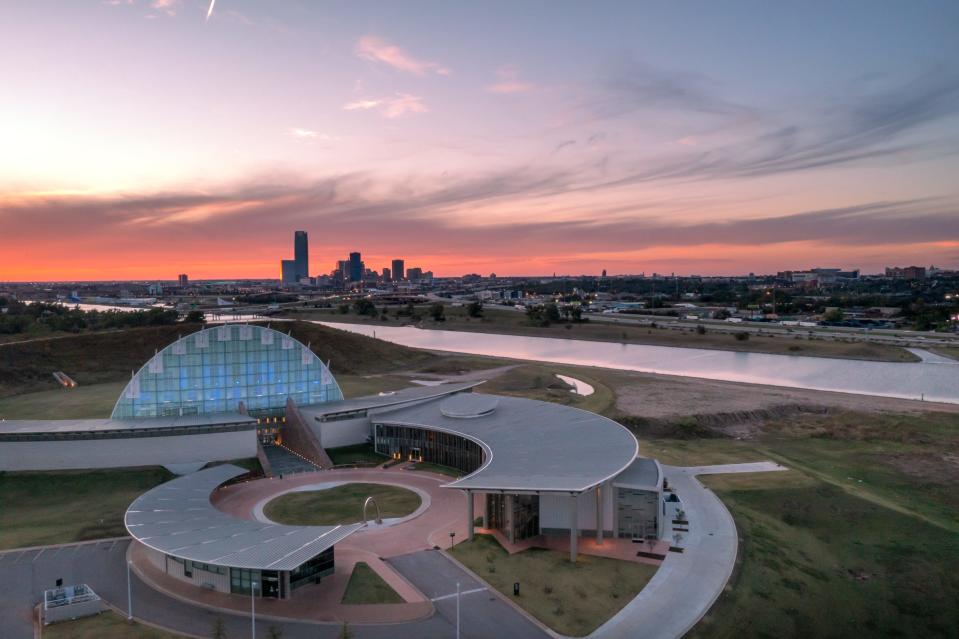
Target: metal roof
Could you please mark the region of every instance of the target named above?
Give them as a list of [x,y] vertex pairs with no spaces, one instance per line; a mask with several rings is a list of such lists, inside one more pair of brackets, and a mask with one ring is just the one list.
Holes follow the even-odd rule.
[[614,485],[619,487],[650,490],[661,490],[663,477],[659,463],[654,459],[649,458],[637,457],[625,470],[614,479]]
[[136,540],[153,549],[179,558],[221,566],[265,570],[293,570],[361,528],[363,524],[328,526],[288,526],[235,518],[214,507],[210,501],[210,494],[221,484],[248,471],[236,466],[227,464],[208,468],[163,484],[143,494],[132,503],[125,514],[125,527]]
[[326,415],[395,406],[411,402],[432,399],[467,390],[485,382],[479,381],[443,384],[432,386],[418,386],[380,394],[360,397],[352,399],[310,405],[298,406],[298,411],[309,418],[320,418]]
[[215,426],[248,423],[252,429],[256,423],[256,419],[239,413],[218,413],[220,414],[178,416],[130,419],[69,419],[47,420],[0,420],[0,434],[55,433],[65,433],[103,431],[118,431],[162,428]]
[[[469,438],[484,448],[486,459],[477,471],[446,486],[454,488],[485,490],[560,492],[582,492],[618,475],[631,464],[638,451],[638,442],[626,428],[614,421],[594,413],[569,406],[515,397],[497,396],[498,402],[490,411],[477,415],[479,405],[471,395],[455,395],[441,401],[432,401],[394,409],[375,416],[372,422],[406,425],[449,432]],[[464,404],[458,410],[456,403]]]

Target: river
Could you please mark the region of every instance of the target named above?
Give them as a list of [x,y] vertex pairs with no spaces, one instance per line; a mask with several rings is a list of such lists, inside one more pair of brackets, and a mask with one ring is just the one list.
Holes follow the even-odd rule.
[[883,362],[644,345],[452,331],[329,322],[316,322],[330,327],[370,336],[410,347],[540,361],[788,387],[953,403],[959,403],[959,363],[933,355],[915,363]]

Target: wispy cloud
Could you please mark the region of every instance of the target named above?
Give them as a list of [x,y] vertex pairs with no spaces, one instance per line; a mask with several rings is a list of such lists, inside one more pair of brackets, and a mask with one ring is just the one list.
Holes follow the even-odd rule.
[[398,118],[408,114],[425,113],[429,111],[422,97],[404,93],[398,93],[388,98],[358,100],[346,103],[342,108],[347,111],[376,109],[384,117],[391,119]]
[[163,13],[171,17],[175,15],[181,0],[150,0],[150,8],[158,12]]
[[555,155],[561,151],[565,148],[573,146],[576,144],[576,140],[570,139],[562,141],[555,146],[552,152]]
[[305,141],[309,141],[332,142],[341,139],[337,136],[319,132],[309,129],[293,127],[287,130],[288,135],[298,140]]
[[532,84],[520,80],[519,70],[511,65],[507,65],[497,70],[498,81],[495,83],[486,87],[487,92],[499,94],[507,94],[522,93],[530,91],[534,88]]
[[372,62],[386,65],[397,70],[418,75],[434,74],[443,76],[450,75],[450,70],[439,63],[419,59],[408,53],[398,46],[387,42],[375,36],[368,35],[361,38],[355,45],[355,54],[362,59]]

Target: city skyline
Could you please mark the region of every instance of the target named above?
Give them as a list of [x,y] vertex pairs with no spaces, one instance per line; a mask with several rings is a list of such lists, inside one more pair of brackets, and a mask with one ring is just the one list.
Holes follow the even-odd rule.
[[473,272],[512,275],[600,273],[742,274],[836,265],[875,273],[892,264],[959,267],[959,66],[959,42],[954,33],[959,7],[946,1],[896,5],[809,3],[800,6],[607,4],[604,11],[582,5],[431,5],[429,12],[396,6],[295,3],[276,5],[220,0],[209,17],[206,0],[67,2],[13,4],[3,10],[0,36],[14,54],[0,60],[10,90],[0,109],[0,281],[168,279],[183,271],[195,279],[277,278],[277,260],[289,252],[289,232],[300,228],[313,236],[314,272],[357,249],[378,269],[404,254],[443,277]]

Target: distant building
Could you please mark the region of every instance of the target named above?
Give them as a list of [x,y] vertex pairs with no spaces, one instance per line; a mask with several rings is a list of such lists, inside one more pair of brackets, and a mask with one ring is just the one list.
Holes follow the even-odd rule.
[[407,270],[406,277],[411,281],[417,281],[421,280],[423,276],[423,272],[421,268],[416,267],[412,267]]
[[406,277],[404,260],[400,259],[393,259],[392,262],[392,271],[393,279],[396,281],[402,280]]
[[364,266],[362,261],[360,252],[351,252],[349,255],[349,280],[355,282],[363,280]]
[[925,267],[915,266],[911,266],[907,267],[886,267],[885,272],[886,277],[890,278],[899,279],[910,280],[925,279],[926,275],[926,271]]
[[295,231],[294,238],[294,260],[281,260],[281,280],[284,285],[294,285],[299,283],[301,279],[309,277],[308,236],[306,231]]
[[189,281],[188,276],[187,274],[179,274],[178,277],[179,286],[182,287],[186,287],[189,285]]
[[305,277],[309,277],[308,236],[306,231],[295,231],[294,238],[294,259],[296,266],[297,281]]
[[281,277],[283,285],[293,285],[298,283],[296,264],[295,260],[281,260]]
[[384,267],[382,273],[382,279],[385,281],[391,281],[392,277],[391,276],[391,269],[387,267]]
[[162,285],[158,281],[158,283],[148,286],[148,295],[162,295],[163,291]]

